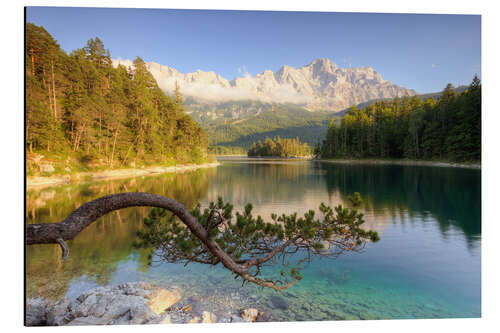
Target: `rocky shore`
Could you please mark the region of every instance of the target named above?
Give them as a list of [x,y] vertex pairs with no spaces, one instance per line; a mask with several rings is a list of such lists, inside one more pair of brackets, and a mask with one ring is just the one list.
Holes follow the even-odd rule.
[[68,184],[81,181],[94,181],[110,179],[130,178],[140,176],[146,176],[164,173],[173,173],[182,172],[204,168],[211,168],[220,165],[217,161],[213,163],[197,164],[180,165],[165,167],[157,166],[151,167],[119,169],[94,172],[87,172],[75,174],[57,175],[43,177],[37,176],[31,177],[27,177],[27,187],[32,188],[34,187],[39,188],[49,186]]
[[30,299],[26,300],[26,326],[54,326],[77,325],[112,325],[137,324],[217,323],[268,321],[266,314],[254,308],[242,309],[233,309],[223,315],[216,315],[209,309],[200,308],[195,299],[183,297],[183,292],[177,288],[165,288],[145,282],[131,282],[113,286],[98,287],[85,292],[75,299],[64,298],[53,304],[42,298]]

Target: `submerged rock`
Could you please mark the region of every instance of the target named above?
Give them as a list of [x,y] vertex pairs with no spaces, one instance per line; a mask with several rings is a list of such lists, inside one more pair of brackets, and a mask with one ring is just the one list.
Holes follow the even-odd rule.
[[286,310],[287,310],[289,306],[287,301],[282,297],[274,295],[274,296],[271,297],[271,302],[273,306],[279,309]]
[[259,312],[259,314],[256,320],[256,322],[268,322],[272,321],[272,318],[270,314],[266,312]]

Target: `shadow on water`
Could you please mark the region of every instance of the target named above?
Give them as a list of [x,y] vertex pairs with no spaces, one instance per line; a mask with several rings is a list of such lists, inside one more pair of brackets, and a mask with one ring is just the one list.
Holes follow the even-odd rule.
[[415,166],[381,165],[377,166],[369,165],[348,165],[317,164],[317,168],[325,172],[325,180],[329,194],[339,193],[344,200],[355,191],[360,192],[365,202],[365,210],[379,210],[384,209],[393,214],[406,210],[410,217],[416,214],[424,215],[431,214],[439,223],[439,227],[444,236],[451,226],[461,228],[471,247],[481,234],[481,172],[477,170],[454,168]]

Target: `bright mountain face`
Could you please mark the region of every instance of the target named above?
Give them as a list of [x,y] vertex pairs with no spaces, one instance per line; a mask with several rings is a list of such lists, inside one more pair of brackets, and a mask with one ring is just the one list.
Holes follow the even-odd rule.
[[[339,67],[329,59],[317,59],[305,66],[296,68],[285,65],[275,72],[268,70],[255,76],[247,75],[229,81],[214,72],[206,72],[199,70],[193,73],[184,74],[170,67],[151,62],[146,65],[162,89],[168,93],[172,93],[178,81],[182,95],[206,104],[243,100],[253,100],[265,103],[291,103],[300,105],[312,111],[319,110],[340,111],[349,107],[369,100],[408,95],[415,95],[416,91],[398,86],[384,79],[372,67],[350,68],[343,68]],[[115,60],[115,64],[121,63],[127,65],[127,61]]]

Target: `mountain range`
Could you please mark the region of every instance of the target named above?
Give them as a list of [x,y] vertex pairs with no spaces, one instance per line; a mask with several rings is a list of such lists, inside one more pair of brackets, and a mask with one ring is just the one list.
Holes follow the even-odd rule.
[[[254,76],[247,74],[230,81],[212,71],[208,72],[200,70],[190,73],[182,73],[174,68],[153,62],[146,63],[147,68],[151,72],[158,84],[167,94],[173,95],[177,83],[185,100],[186,112],[206,130],[210,145],[248,148],[255,140],[262,140],[267,136],[296,137],[312,145],[323,139],[330,119],[340,119],[349,107],[356,105],[364,105],[377,100],[391,99],[397,96],[416,95],[414,90],[404,88],[385,80],[371,67],[349,68],[341,68],[329,59],[314,59],[310,64],[297,68],[285,65],[275,72],[268,70]],[[132,60],[115,59],[114,65],[132,66]]]
[[[147,67],[163,90],[170,95],[174,91],[177,82],[183,95],[194,100],[200,104],[217,104],[222,102],[248,100],[257,101],[265,103],[290,103],[299,105],[310,111],[340,111],[353,105],[375,99],[392,98],[407,95],[412,96],[416,94],[414,90],[401,87],[383,79],[372,67],[342,68],[327,58],[316,59],[309,64],[298,68],[285,65],[275,72],[268,70],[254,76],[247,74],[229,81],[213,71],[207,72],[199,70],[192,73],[181,73],[174,68],[153,62],[147,63]],[[126,65],[131,65],[130,60],[114,60],[115,65],[120,63]]]

